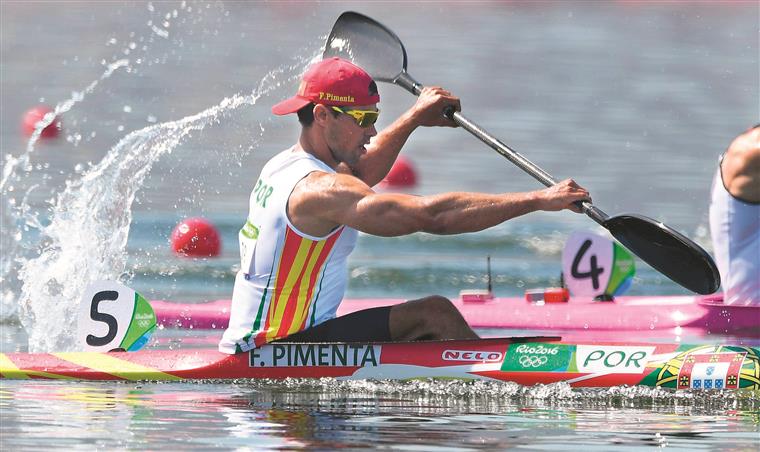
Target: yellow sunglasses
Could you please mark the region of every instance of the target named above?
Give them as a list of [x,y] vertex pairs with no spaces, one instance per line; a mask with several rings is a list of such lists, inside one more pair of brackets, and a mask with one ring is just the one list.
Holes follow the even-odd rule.
[[359,126],[363,128],[368,128],[375,124],[379,116],[380,110],[360,110],[348,109],[335,106],[331,106],[333,110],[347,115],[352,117]]

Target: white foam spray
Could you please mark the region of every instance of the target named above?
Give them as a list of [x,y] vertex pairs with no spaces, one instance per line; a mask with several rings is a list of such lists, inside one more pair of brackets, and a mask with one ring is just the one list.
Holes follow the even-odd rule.
[[[34,169],[31,163],[31,156],[35,150],[43,130],[92,94],[117,72],[124,72],[132,74],[139,72],[136,65],[140,65],[150,48],[147,44],[135,52],[137,46],[135,41],[125,43],[125,48],[113,56],[111,63],[101,61],[105,69],[100,76],[80,91],[74,91],[70,98],[59,103],[35,125],[35,129],[29,138],[24,152],[16,158],[6,153],[0,184],[0,215],[3,233],[0,238],[0,324],[18,321],[18,307],[17,296],[19,289],[19,267],[30,255],[38,252],[36,233],[43,228],[40,217],[45,217],[40,212],[32,208],[28,200],[33,191],[44,191],[48,175],[33,173]],[[192,9],[182,2],[179,10],[189,13]],[[113,36],[106,45],[116,44],[118,40]],[[157,11],[150,4],[148,9],[153,16]],[[174,10],[173,19],[177,19],[179,12]],[[118,55],[131,55],[131,60]],[[164,22],[164,26],[169,26],[168,17]],[[150,35],[144,42],[152,42]],[[144,37],[140,35],[137,40],[142,41]],[[36,181],[28,186],[30,180]],[[52,194],[58,190],[51,189]],[[156,34],[155,29],[150,32]],[[75,145],[79,141],[74,139]]]
[[[41,228],[37,215],[29,212],[26,196],[38,186],[34,184],[26,190],[26,195],[19,204],[11,194],[16,190],[14,184],[18,183],[23,176],[31,171],[30,158],[41,135],[43,130],[50,125],[59,117],[70,110],[78,103],[84,100],[86,96],[94,92],[98,85],[103,81],[109,78],[118,70],[129,67],[129,60],[121,59],[108,65],[102,75],[82,90],[73,93],[70,98],[57,104],[53,111],[48,113],[35,125],[35,129],[28,140],[25,152],[17,157],[7,155],[0,184],[0,194],[2,194],[2,228],[7,232],[0,235],[2,251],[0,258],[0,322],[6,322],[14,318],[17,313],[13,283],[18,277],[15,262],[20,256],[20,250],[22,234],[18,224],[24,224],[24,228],[32,227],[37,229]],[[14,234],[6,233],[15,230]]]
[[[101,161],[84,171],[79,170],[67,180],[64,187],[51,191],[58,194],[49,200],[49,219],[31,207],[27,199],[32,191],[45,184],[36,184],[30,158],[42,130],[58,116],[70,110],[117,71],[126,68],[126,73],[134,73],[130,60],[114,60],[99,78],[69,99],[58,104],[53,112],[37,125],[24,153],[18,157],[7,157],[0,186],[3,197],[2,267],[0,271],[2,286],[0,322],[20,321],[29,336],[29,352],[66,351],[75,349],[76,312],[83,289],[93,280],[106,279],[128,280],[126,246],[132,218],[132,206],[141,187],[154,164],[206,126],[218,123],[242,107],[255,105],[258,99],[298,78],[309,63],[321,56],[321,51],[308,57],[296,57],[293,63],[271,71],[250,94],[236,94],[198,113],[178,120],[154,124],[128,134],[112,147]],[[12,288],[10,280],[21,285]]]
[[[76,311],[81,293],[91,280],[118,279],[125,275],[127,258],[126,247],[132,215],[132,205],[136,195],[155,162],[172,151],[195,132],[215,123],[241,107],[254,105],[260,97],[275,89],[282,83],[276,77],[287,70],[294,71],[295,66],[270,72],[253,92],[247,95],[238,94],[224,99],[218,104],[196,114],[174,121],[153,125],[130,133],[111,149],[101,162],[89,169],[78,179],[66,182],[66,188],[57,198],[50,224],[42,228],[45,243],[38,258],[26,260],[18,274],[23,282],[20,300],[21,320],[29,336],[29,348],[31,352],[72,350],[74,346]],[[297,66],[303,69],[304,64],[300,62]],[[299,71],[290,77],[298,77]]]

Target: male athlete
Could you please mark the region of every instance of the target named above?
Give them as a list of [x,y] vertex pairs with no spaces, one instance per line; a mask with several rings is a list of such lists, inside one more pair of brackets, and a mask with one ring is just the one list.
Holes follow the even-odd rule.
[[716,261],[721,275],[724,303],[738,305],[760,305],[760,123],[737,137],[722,156],[713,180],[710,208],[710,227]]
[[273,107],[274,115],[297,113],[302,129],[298,143],[267,161],[251,194],[248,220],[240,232],[241,267],[234,286],[230,323],[218,348],[225,353],[238,353],[284,338],[292,342],[387,341],[478,338],[449,300],[440,296],[431,296],[390,307],[373,308],[336,318],[336,312],[345,292],[348,276],[346,260],[355,245],[358,231],[380,236],[398,236],[421,231],[437,234],[452,234],[479,231],[535,210],[557,211],[565,208],[577,211],[572,202],[590,199],[588,192],[569,179],[541,191],[502,194],[450,193],[424,197],[402,194],[376,193],[371,188],[385,177],[410,134],[419,126],[456,126],[442,114],[448,106],[460,110],[460,100],[440,87],[424,88],[414,106],[379,134],[374,126],[379,114],[377,105],[380,100],[376,84],[364,70],[347,61],[333,57],[315,64],[305,72],[297,94]]

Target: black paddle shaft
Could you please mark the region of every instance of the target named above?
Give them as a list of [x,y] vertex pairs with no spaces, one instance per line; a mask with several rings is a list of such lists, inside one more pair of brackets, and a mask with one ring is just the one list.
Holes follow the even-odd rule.
[[[497,152],[547,187],[550,187],[559,183],[551,175],[492,135],[484,129],[466,117],[461,113],[449,108],[444,114]],[[404,69],[394,82],[418,97],[424,86],[414,80]],[[606,213],[587,202],[576,202],[579,208],[597,223],[603,226],[605,221],[609,218]]]
[[[634,214],[609,216],[588,202],[577,203],[585,214],[604,227],[627,248],[657,270],[685,288],[701,294],[712,294],[720,287],[720,275],[712,258],[698,245],[687,237],[660,222],[644,216]],[[418,97],[424,87],[407,72],[407,53],[401,41],[389,28],[366,16],[355,12],[344,12],[337,20],[327,40],[323,57],[341,57],[352,61],[363,68],[376,80],[397,84]],[[459,112],[450,108],[443,113],[469,132],[547,187],[558,183],[551,175],[493,136]]]

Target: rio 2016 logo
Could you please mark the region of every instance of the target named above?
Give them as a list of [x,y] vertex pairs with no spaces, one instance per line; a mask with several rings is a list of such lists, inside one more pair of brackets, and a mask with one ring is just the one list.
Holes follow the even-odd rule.
[[543,355],[549,355],[554,356],[558,354],[560,350],[556,347],[545,346],[541,344],[535,345],[522,344],[516,348],[515,352],[520,354]]
[[535,343],[525,343],[521,344],[513,344],[509,350],[502,366],[503,371],[517,372],[534,371],[557,372],[565,371],[568,367],[574,350],[574,346],[565,344]]
[[523,355],[521,355],[518,361],[520,365],[526,368],[536,368],[546,364],[548,360],[547,356]]

